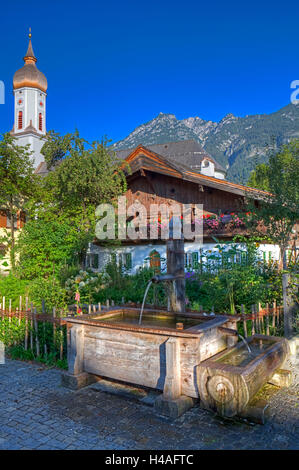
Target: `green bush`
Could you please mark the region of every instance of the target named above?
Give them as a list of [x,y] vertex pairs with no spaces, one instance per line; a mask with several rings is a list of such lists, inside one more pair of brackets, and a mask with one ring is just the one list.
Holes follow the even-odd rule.
[[37,306],[38,310],[40,311],[43,299],[45,301],[45,305],[48,312],[52,310],[53,306],[59,309],[67,309],[66,294],[65,288],[61,287],[59,282],[55,276],[52,276],[48,278],[37,278],[31,281],[30,282],[28,291],[30,299],[34,306]]
[[[281,274],[276,263],[269,264],[260,259],[257,250],[258,246],[254,243],[249,243],[246,248],[239,249],[238,245],[232,246],[218,245],[214,251],[209,250],[201,253],[200,261],[192,271],[186,273],[186,306],[198,311],[201,305],[206,310],[211,310],[213,306],[216,313],[225,312],[229,313],[240,312],[241,305],[245,305],[245,311],[250,313],[252,304],[260,303],[264,305],[274,301],[281,302]],[[90,282],[86,286],[84,282],[81,289],[80,284],[82,280],[79,276],[77,285],[81,294],[81,302],[95,303],[104,302],[108,299],[113,299],[116,303],[132,301],[138,303],[142,302],[145,290],[149,281],[154,274],[153,269],[143,268],[133,275],[128,275],[124,268],[113,263],[109,263],[103,274],[98,278],[99,282],[94,284]],[[167,285],[163,283],[158,285],[153,285],[148,293],[147,303],[167,306]],[[93,278],[96,274],[88,274]],[[235,262],[236,256],[239,261]],[[74,288],[72,294],[74,299]],[[88,294],[86,291],[88,285]]]
[[23,306],[24,304],[24,300],[27,295],[28,297],[29,288],[29,284],[27,280],[21,280],[15,277],[11,275],[5,276],[0,276],[0,303],[2,303],[2,297],[5,296],[6,300],[6,306],[8,309],[9,303],[9,299],[13,300],[12,301],[12,308],[19,307],[19,299],[21,295],[23,299]]

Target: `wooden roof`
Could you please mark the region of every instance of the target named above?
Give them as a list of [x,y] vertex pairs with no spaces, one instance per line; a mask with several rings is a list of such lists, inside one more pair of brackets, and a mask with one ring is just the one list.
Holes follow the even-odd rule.
[[[180,141],[172,142],[168,142],[161,144],[156,144],[146,145],[147,149],[161,156],[165,157],[168,161],[184,165],[184,166],[195,169],[200,167],[203,160],[209,160],[215,165],[215,169],[225,174],[226,170],[210,155],[203,148],[196,140],[182,140]],[[136,147],[128,149],[116,150],[117,159],[126,159]]]
[[166,158],[141,145],[139,145],[124,159],[130,167],[133,174],[142,170],[147,170],[153,172],[170,176],[220,190],[244,196],[251,196],[257,199],[261,198],[269,193],[242,185],[213,177],[207,176],[194,171],[186,166],[170,161]]

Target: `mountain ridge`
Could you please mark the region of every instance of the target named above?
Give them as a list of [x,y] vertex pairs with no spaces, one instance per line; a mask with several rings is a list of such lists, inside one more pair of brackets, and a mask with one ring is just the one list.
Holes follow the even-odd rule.
[[299,138],[299,106],[291,103],[270,114],[257,114],[238,117],[229,112],[218,122],[203,119],[197,116],[179,120],[174,114],[161,112],[153,119],[136,127],[127,137],[117,142],[112,146],[116,150],[135,148],[138,144],[149,145],[160,144],[177,141],[194,139],[199,142],[206,151],[220,164],[227,169],[227,179],[239,183],[246,183],[252,169],[259,163],[267,161],[269,147],[277,148],[295,138]]

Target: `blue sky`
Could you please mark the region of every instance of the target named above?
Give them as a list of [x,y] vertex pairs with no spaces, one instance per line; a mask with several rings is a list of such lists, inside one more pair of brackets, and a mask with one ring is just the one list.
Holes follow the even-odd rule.
[[0,132],[12,129],[13,115],[12,79],[15,71],[22,66],[28,42],[28,27],[32,27],[32,39],[38,67],[47,77],[49,86],[47,104],[47,127],[63,134],[78,128],[82,136],[90,140],[99,139],[106,134],[114,141],[123,138],[137,126],[152,119],[161,112],[174,114],[180,119],[195,116],[217,121],[230,112],[238,116],[276,111],[290,102],[290,82],[299,78],[299,60],[298,31],[299,1],[274,2],[266,1],[237,2],[225,1],[130,0],[105,2],[86,0],[82,2],[68,1],[16,1],[2,3],[0,22],[2,37],[0,79],[6,84],[6,104],[0,106]]

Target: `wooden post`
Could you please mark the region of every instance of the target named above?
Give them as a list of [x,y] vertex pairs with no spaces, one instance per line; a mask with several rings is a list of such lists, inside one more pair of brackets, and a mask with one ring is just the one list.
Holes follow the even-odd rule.
[[88,309],[88,314],[91,314],[91,304],[89,304]]
[[[18,319],[18,308],[16,308],[15,316],[12,316],[13,322],[15,325],[14,325],[15,327]],[[14,345],[16,345],[16,338],[14,341]]]
[[[46,324],[44,320],[44,319],[42,320],[43,326],[43,333],[44,351],[44,355],[47,356],[47,352],[46,337]],[[42,299],[42,315],[45,315],[46,313],[45,301],[46,300]]]
[[277,328],[280,324],[280,306],[278,305],[276,305],[276,320]]
[[28,310],[28,297],[26,297],[25,304],[25,309],[27,313]]
[[241,306],[241,313],[243,317],[243,323],[244,335],[246,339],[248,336],[247,328],[247,324],[245,316],[245,309],[243,303]]
[[32,352],[33,350],[33,305],[31,302],[30,315],[30,348]]
[[96,313],[96,305],[93,305],[93,313]]
[[266,333],[269,337],[270,334],[269,321],[269,315],[270,311],[269,309],[269,305],[267,302],[266,307]]
[[167,273],[177,276],[181,276],[181,278],[173,281],[173,288],[168,298],[168,310],[171,311],[181,313],[185,312],[185,285],[184,250],[184,239],[171,239],[166,241],[167,253]]
[[25,332],[24,345],[24,349],[27,350],[28,350],[28,316],[27,316],[28,314],[26,309],[25,316]]
[[280,312],[281,316],[283,317],[284,323],[284,335],[286,338],[290,338],[292,334],[293,330],[292,319],[292,310],[290,306],[290,298],[288,293],[289,279],[289,274],[285,272],[282,275],[283,297],[283,301],[282,312]]
[[258,330],[259,334],[262,334],[262,329],[261,312],[261,305],[259,302],[257,305],[257,314]]
[[257,304],[254,305],[255,319],[255,328],[257,333],[260,334],[259,321],[258,308]]
[[48,353],[47,346],[47,342],[46,344],[47,339],[46,334],[46,321],[43,320],[43,331],[44,347],[44,354],[46,357]]
[[63,326],[60,326],[60,360],[64,359],[63,358]]
[[276,303],[277,302],[273,301],[272,310],[272,327],[275,328],[275,315]]
[[98,311],[101,312],[101,304],[99,301],[98,306]]
[[4,313],[5,311],[5,296],[3,296],[2,302],[2,306]]
[[109,298],[108,300],[107,298],[106,303],[107,308],[109,308],[110,303],[109,305]]
[[[8,318],[8,322],[10,326],[11,323],[11,298],[9,301],[9,305]],[[10,330],[10,327],[9,328]]]
[[36,337],[36,353],[38,357],[40,354],[40,348],[38,334],[38,325],[36,315],[37,315],[36,308],[34,310],[34,326]]
[[22,309],[22,296],[20,296],[19,301],[19,310],[21,313]]
[[125,300],[123,296],[121,301],[123,305],[125,302]]
[[55,321],[56,317],[56,309],[57,308],[53,307],[53,348],[55,353],[56,339],[56,325]]
[[48,355],[47,344],[46,328],[46,322],[43,322],[44,332],[44,355],[46,356]]
[[251,308],[252,320],[252,328],[251,335],[254,335],[255,333],[255,308],[253,304]]

